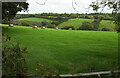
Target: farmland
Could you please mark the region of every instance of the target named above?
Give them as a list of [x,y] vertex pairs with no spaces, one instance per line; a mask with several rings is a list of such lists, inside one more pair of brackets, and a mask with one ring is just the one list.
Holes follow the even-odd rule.
[[42,21],[51,22],[53,21],[46,19],[42,18],[38,18],[30,17],[32,18],[27,18],[17,19],[23,21],[27,21],[40,22],[44,22]]
[[[61,28],[65,26],[74,26],[76,30],[78,28],[82,25],[83,22],[93,22],[95,20],[93,19],[86,19],[77,18],[73,19],[69,19],[68,21],[64,22],[57,27]],[[113,22],[114,21],[102,20],[100,24],[100,25],[99,29],[106,28],[110,29],[110,30],[114,29],[115,25]]]
[[[3,29],[3,33],[6,35],[10,35],[13,43],[19,42],[21,43],[21,47],[27,47],[28,53],[23,56],[26,58],[28,67],[29,68],[28,72],[33,74],[34,75],[36,71],[35,70],[36,66],[36,62],[39,61],[39,62],[47,67],[47,66],[61,74],[77,73],[90,72],[96,71],[113,70],[117,70],[117,61],[118,55],[117,51],[118,45],[118,35],[116,32],[106,31],[90,31],[72,30],[73,31],[65,30],[61,30],[47,29],[43,30],[39,28],[40,29],[32,29],[32,27],[14,26],[16,27],[10,27],[7,29]],[[2,25],[6,27],[8,26],[6,25]]]
[[[75,29],[77,29],[81,26],[83,22],[93,22],[94,20],[95,19],[90,19],[76,18],[71,18],[73,19],[69,19],[69,20],[62,23],[58,25],[58,28],[62,28],[66,26],[74,26]],[[29,23],[35,22],[33,23],[38,22],[44,22],[45,21],[51,23],[49,22],[53,22],[53,20],[46,19],[42,18],[38,18],[33,17],[29,18],[25,18],[19,19],[17,20],[21,22],[23,21],[25,22],[25,21]],[[107,20],[102,20],[101,22],[98,30],[101,30],[103,28],[109,28],[107,29],[111,30],[115,28],[115,25],[113,21]],[[40,24],[37,25],[40,26]]]

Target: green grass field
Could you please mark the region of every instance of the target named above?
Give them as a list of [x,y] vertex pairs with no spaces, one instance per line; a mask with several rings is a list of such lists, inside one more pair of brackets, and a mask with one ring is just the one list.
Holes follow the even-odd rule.
[[44,19],[45,18],[41,18],[29,17],[31,18],[27,18],[17,19],[23,21],[28,21],[39,22],[43,22],[44,21],[48,22],[52,22],[52,20]]
[[[81,26],[83,22],[93,22],[95,20],[93,19],[86,19],[77,18],[73,19],[69,19],[68,21],[64,22],[57,27],[61,28],[65,26],[74,26],[75,28],[76,29],[77,29]],[[100,24],[100,25],[99,29],[106,28],[110,29],[110,30],[114,29],[115,25],[113,22],[113,21],[106,20],[102,20]]]
[[[81,26],[83,22],[92,22],[95,20],[93,19],[85,19],[79,18],[76,18],[72,19],[67,20],[69,21],[64,22],[59,25],[58,24],[58,28],[63,28],[65,26],[74,26],[75,28],[76,29],[77,29]],[[114,29],[115,25],[113,21],[107,20],[102,20],[100,24],[99,30],[101,30],[103,28],[107,28],[111,30]],[[53,21],[51,20],[46,19],[42,18],[38,18],[33,17],[29,18],[23,18],[18,20],[25,21],[38,22],[44,22],[42,21],[51,22]]]
[[25,54],[25,57],[27,61],[27,64],[29,68],[29,73],[35,74],[36,62],[38,61],[42,64],[49,67],[54,70],[55,70],[61,74],[79,73],[99,71],[113,70],[117,70],[118,54],[118,34],[115,32],[105,31],[107,32],[101,31],[85,31],[71,30],[73,31],[65,30],[59,30],[49,29],[41,30],[40,28],[38,29],[32,29],[32,27],[28,27],[16,26],[15,27],[11,27],[7,29],[3,29],[3,33],[10,35],[12,38],[12,42],[14,43],[19,42],[21,43],[21,47],[27,47],[28,49],[28,54]]

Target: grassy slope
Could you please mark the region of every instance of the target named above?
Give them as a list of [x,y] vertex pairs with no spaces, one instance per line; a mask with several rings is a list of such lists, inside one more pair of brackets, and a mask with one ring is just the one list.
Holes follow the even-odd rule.
[[[76,18],[74,19],[70,19],[66,22],[64,22],[57,27],[60,28],[61,28],[65,26],[74,26],[76,30],[78,28],[82,25],[82,23],[86,21],[87,22],[91,22],[95,20],[93,19],[86,19]],[[102,20],[100,24],[99,30],[100,29],[101,30],[103,28],[107,28],[111,30],[114,29],[115,25],[113,22],[113,21],[106,20]],[[40,22],[46,21],[47,22],[52,22],[52,20],[44,19],[45,18],[40,18],[30,17],[32,18],[28,18],[18,19],[22,21],[27,21]]]
[[45,19],[43,18],[39,18],[32,17],[28,18],[23,18],[18,20],[26,21],[30,21],[37,22],[41,22],[45,21],[48,22],[52,22],[52,20]]
[[[58,27],[61,28],[65,26],[74,26],[76,30],[78,28],[82,25],[83,22],[91,22],[95,20],[91,19],[84,19],[76,18],[74,19],[70,19],[67,21],[59,25]],[[104,28],[114,29],[114,25],[115,26],[112,21],[104,20],[102,20],[101,24],[100,22],[100,26],[99,29],[106,27]]]
[[36,61],[38,61],[46,66],[48,66],[53,69],[57,71],[61,70],[60,71],[60,73],[74,73],[87,72],[91,72],[90,69],[91,67],[93,72],[94,71],[113,70],[117,70],[117,43],[118,41],[117,36],[118,36],[116,32],[111,32],[93,31],[77,31],[59,30],[47,29],[43,30],[39,29],[33,29],[30,27],[25,27],[17,26],[15,27],[3,30],[3,33],[8,34],[12,37],[12,41],[17,42],[15,41],[20,41],[22,46],[23,47],[27,46],[28,48],[28,52],[30,52],[26,55],[25,56],[27,60],[27,63],[29,67],[29,72],[33,73],[34,71],[35,73],[36,64],[35,66]]
[[113,21],[106,20],[102,20],[100,24],[99,30],[100,29],[105,28],[112,29],[110,30],[114,29],[115,25]]

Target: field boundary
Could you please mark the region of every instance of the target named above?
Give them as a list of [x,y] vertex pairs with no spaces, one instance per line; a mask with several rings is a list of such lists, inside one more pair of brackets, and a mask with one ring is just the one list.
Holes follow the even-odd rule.
[[101,78],[100,74],[101,75],[114,74],[116,73],[117,75],[117,73],[120,74],[120,71],[103,71],[101,72],[97,72],[85,73],[72,74],[60,75],[59,76],[63,78],[64,76],[64,78],[73,77],[83,77],[94,76],[98,76],[98,78]]

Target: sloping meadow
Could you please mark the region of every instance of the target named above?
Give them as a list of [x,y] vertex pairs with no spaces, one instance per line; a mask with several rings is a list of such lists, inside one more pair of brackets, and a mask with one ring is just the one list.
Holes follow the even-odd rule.
[[[64,27],[65,26],[74,26],[75,29],[77,29],[81,26],[83,22],[93,22],[95,20],[93,19],[85,19],[79,18],[76,18],[72,19],[67,20],[69,21],[64,22],[57,26],[60,28]],[[98,29],[101,30],[103,28],[109,28],[107,29],[111,30],[115,28],[115,25],[113,21],[107,20],[102,20],[100,24]]]
[[89,72],[113,70],[117,70],[118,64],[118,35],[116,32],[106,31],[90,31],[64,30],[47,29],[43,30],[39,28],[37,29],[32,29],[32,27],[27,27],[19,26],[9,27],[7,25],[3,25],[4,27],[8,27],[9,28],[3,30],[2,32],[6,35],[10,35],[13,43],[20,42],[22,48],[23,47],[27,47],[28,52],[29,53],[24,55],[27,61],[27,63],[29,70],[28,72],[34,75],[36,74],[36,64],[37,60],[39,62],[46,67],[48,67],[53,70],[54,70],[60,74],[80,73]]

